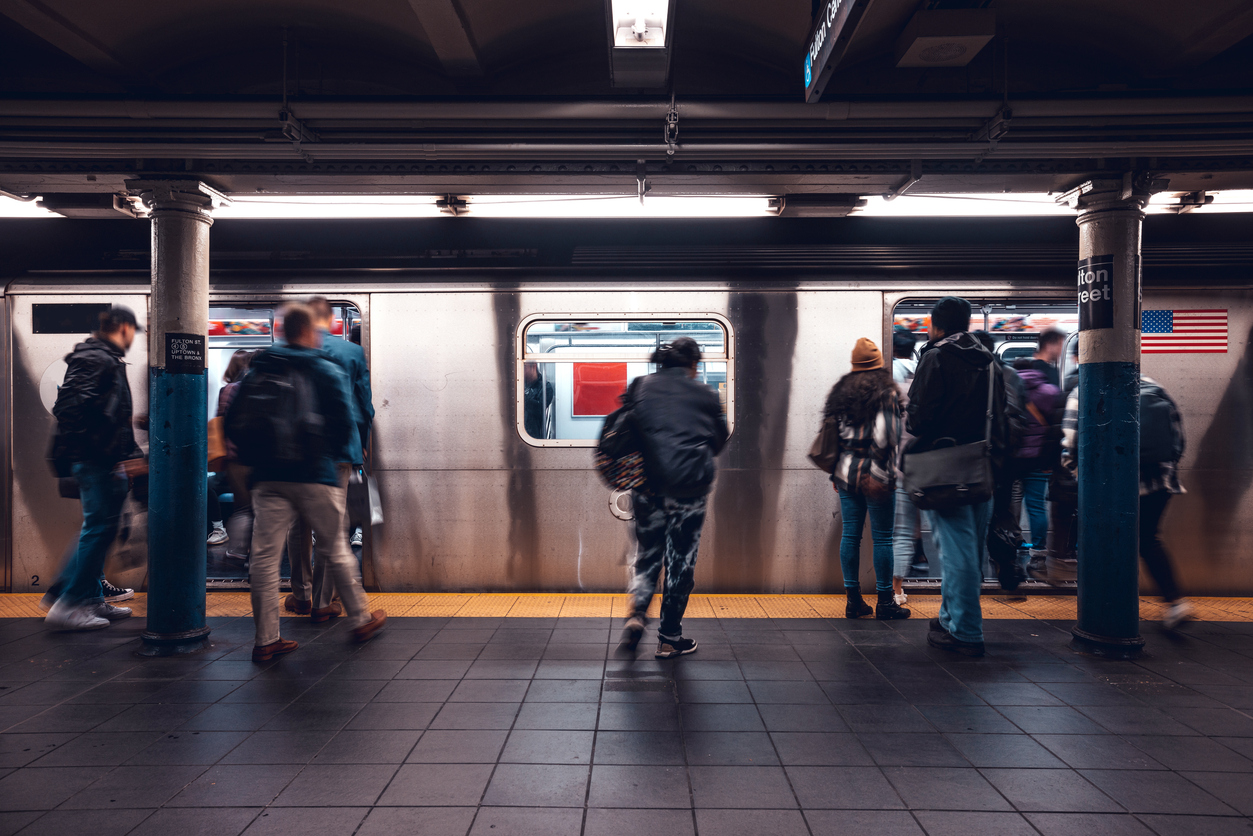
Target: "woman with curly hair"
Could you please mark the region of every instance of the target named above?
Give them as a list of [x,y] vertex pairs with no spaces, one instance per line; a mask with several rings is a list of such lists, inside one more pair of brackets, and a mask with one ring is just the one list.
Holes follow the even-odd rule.
[[[895,603],[893,591],[893,543],[895,500],[894,490],[895,468],[902,427],[902,410],[899,390],[885,367],[881,351],[872,340],[860,338],[852,351],[852,370],[837,382],[826,399],[824,417],[838,419],[840,432],[840,455],[831,477],[840,498],[843,529],[840,556],[847,597],[846,618],[859,618],[873,614],[879,619],[906,619],[912,613]],[[863,601],[858,580],[862,532],[868,515],[870,520],[878,601],[874,610]]]

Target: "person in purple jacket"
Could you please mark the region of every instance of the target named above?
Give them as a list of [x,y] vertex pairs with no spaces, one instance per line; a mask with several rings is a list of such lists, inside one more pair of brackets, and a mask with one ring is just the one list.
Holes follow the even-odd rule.
[[1051,472],[1057,465],[1060,452],[1060,391],[1041,370],[1028,366],[1024,368],[1016,364],[1016,369],[1023,383],[1027,394],[1025,427],[1020,442],[1012,454],[1012,476],[1021,486],[1022,502],[1026,505],[1030,530],[1033,559],[1046,549],[1048,530],[1048,513],[1045,499]]

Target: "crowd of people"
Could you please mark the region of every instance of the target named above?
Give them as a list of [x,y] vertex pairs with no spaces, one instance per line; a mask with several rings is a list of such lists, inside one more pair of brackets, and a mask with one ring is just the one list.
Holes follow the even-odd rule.
[[[1014,589],[1028,576],[1058,585],[1076,579],[1077,421],[1081,392],[1077,373],[1062,381],[1057,367],[1066,338],[1059,330],[1041,333],[1035,355],[1008,367],[997,354],[991,334],[970,330],[971,305],[952,296],[940,299],[931,311],[929,339],[918,353],[912,332],[893,333],[891,370],[873,340],[857,339],[847,373],[834,384],[825,402],[824,419],[837,429],[830,475],[841,511],[840,561],[847,599],[846,618],[909,619],[903,579],[927,560],[922,548],[922,521],[928,524],[943,578],[940,615],[930,623],[929,644],[967,656],[984,655],[981,597],[987,553],[1004,588]],[[248,562],[256,637],[253,660],[265,661],[297,649],[280,635],[280,606],[319,623],[345,614],[357,642],[372,639],[387,621],[383,610],[370,610],[350,541],[347,489],[366,461],[373,410],[367,361],[357,340],[329,339],[334,312],[324,297],[278,310],[275,344],[258,352],[235,352],[226,371],[216,407],[227,437],[225,463],[210,490],[210,541],[229,541],[228,553]],[[672,658],[697,651],[697,643],[682,630],[717,456],[728,441],[728,429],[719,397],[695,377],[702,359],[699,344],[686,336],[659,348],[651,359],[658,371],[635,379],[623,396],[638,471],[631,482],[637,550],[620,648],[633,653],[647,628],[647,609],[664,569],[657,658]],[[116,535],[129,481],[146,474],[123,358],[141,328],[131,310],[117,305],[101,315],[100,329],[71,352],[53,412],[58,425],[49,456],[58,477],[73,483],[84,509],[81,536],[63,572],[44,599],[49,626],[64,630],[99,629],[132,613],[114,604],[134,595],[104,579],[104,559]],[[1140,545],[1145,564],[1169,607],[1165,623],[1174,627],[1190,615],[1157,530],[1171,496],[1183,492],[1177,474],[1185,443],[1178,409],[1160,384],[1141,377]],[[869,519],[877,600],[873,607],[862,598],[859,566],[863,531]],[[222,487],[233,492],[234,513],[225,525],[212,509]],[[952,485],[936,462],[975,468],[966,484]],[[285,551],[291,563],[291,594],[280,601],[280,564]],[[1028,540],[1020,523],[1025,506]]]

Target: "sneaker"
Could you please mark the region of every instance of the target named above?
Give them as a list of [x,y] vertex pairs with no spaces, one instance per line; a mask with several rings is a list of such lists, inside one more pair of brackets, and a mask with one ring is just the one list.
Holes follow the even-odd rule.
[[353,630],[353,637],[356,642],[361,643],[368,641],[374,637],[385,625],[387,618],[385,611],[381,610],[372,611],[370,620]]
[[116,607],[106,602],[102,602],[96,607],[95,614],[110,621],[115,621],[127,618],[132,615],[132,609],[127,607]]
[[1185,599],[1180,599],[1170,604],[1163,618],[1163,626],[1170,630],[1175,630],[1185,621],[1195,617],[1195,611],[1193,606]]
[[646,627],[646,619],[642,616],[637,614],[631,616],[626,620],[617,649],[621,653],[633,653],[642,637]]
[[134,589],[117,587],[103,578],[101,582],[103,594],[103,598],[106,603],[114,603],[134,598]]
[[276,641],[265,645],[260,645],[254,646],[252,653],[252,662],[262,662],[269,661],[275,657],[287,654],[297,649],[298,643],[294,641],[280,639]]
[[908,600],[907,594],[902,591],[902,592],[894,594],[893,599],[895,604],[902,606],[906,604]]
[[215,546],[224,544],[229,540],[229,536],[226,531],[221,521],[217,521],[213,523],[213,531],[208,535],[207,544],[211,546]]
[[875,608],[875,618],[878,620],[901,620],[910,618],[912,612],[908,609],[902,607],[893,601],[880,599]]
[[350,540],[350,545],[353,547],[361,547],[363,544],[363,532],[361,528],[356,528],[353,533]]
[[57,600],[57,596],[50,590],[45,592],[38,603],[38,606],[40,610],[46,613],[54,606]]
[[342,608],[340,604],[333,602],[325,608],[313,608],[310,613],[312,623],[321,623],[335,618],[342,615]]
[[297,614],[310,614],[312,607],[311,602],[298,599],[294,594],[290,594],[285,598],[284,607],[287,611]]
[[985,651],[984,642],[968,642],[957,639],[943,628],[935,629],[938,625],[938,620],[933,620],[927,639],[930,646],[974,658],[984,657]]
[[52,606],[45,619],[45,623],[54,630],[63,631],[84,631],[102,629],[108,627],[111,622],[95,614],[99,605],[75,605],[62,598]]
[[695,640],[680,637],[676,639],[659,638],[658,647],[654,658],[663,659],[669,659],[695,652],[698,646]]

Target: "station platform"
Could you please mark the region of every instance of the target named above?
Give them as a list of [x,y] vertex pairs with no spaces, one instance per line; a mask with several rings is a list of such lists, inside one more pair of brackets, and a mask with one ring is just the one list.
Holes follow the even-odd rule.
[[292,655],[261,666],[250,661],[253,632],[246,593],[212,593],[210,647],[193,657],[148,659],[134,655],[146,621],[138,616],[90,634],[46,632],[32,594],[0,597],[0,834],[275,836],[528,836],[585,836],[914,835],[1252,834],[1253,823],[1253,601],[1195,598],[1201,618],[1172,633],[1154,621],[1160,605],[1143,604],[1146,653],[1135,663],[1094,659],[1068,650],[1074,598],[984,596],[988,656],[973,661],[927,647],[924,634],[939,597],[910,596],[916,618],[897,622],[842,619],[843,596],[693,596],[684,632],[701,643],[695,655],[658,663],[651,630],[632,659],[615,654],[621,595],[372,595],[393,616],[381,636],[364,646],[350,644],[342,618],[318,626],[299,616],[283,620],[283,635],[302,644]]

